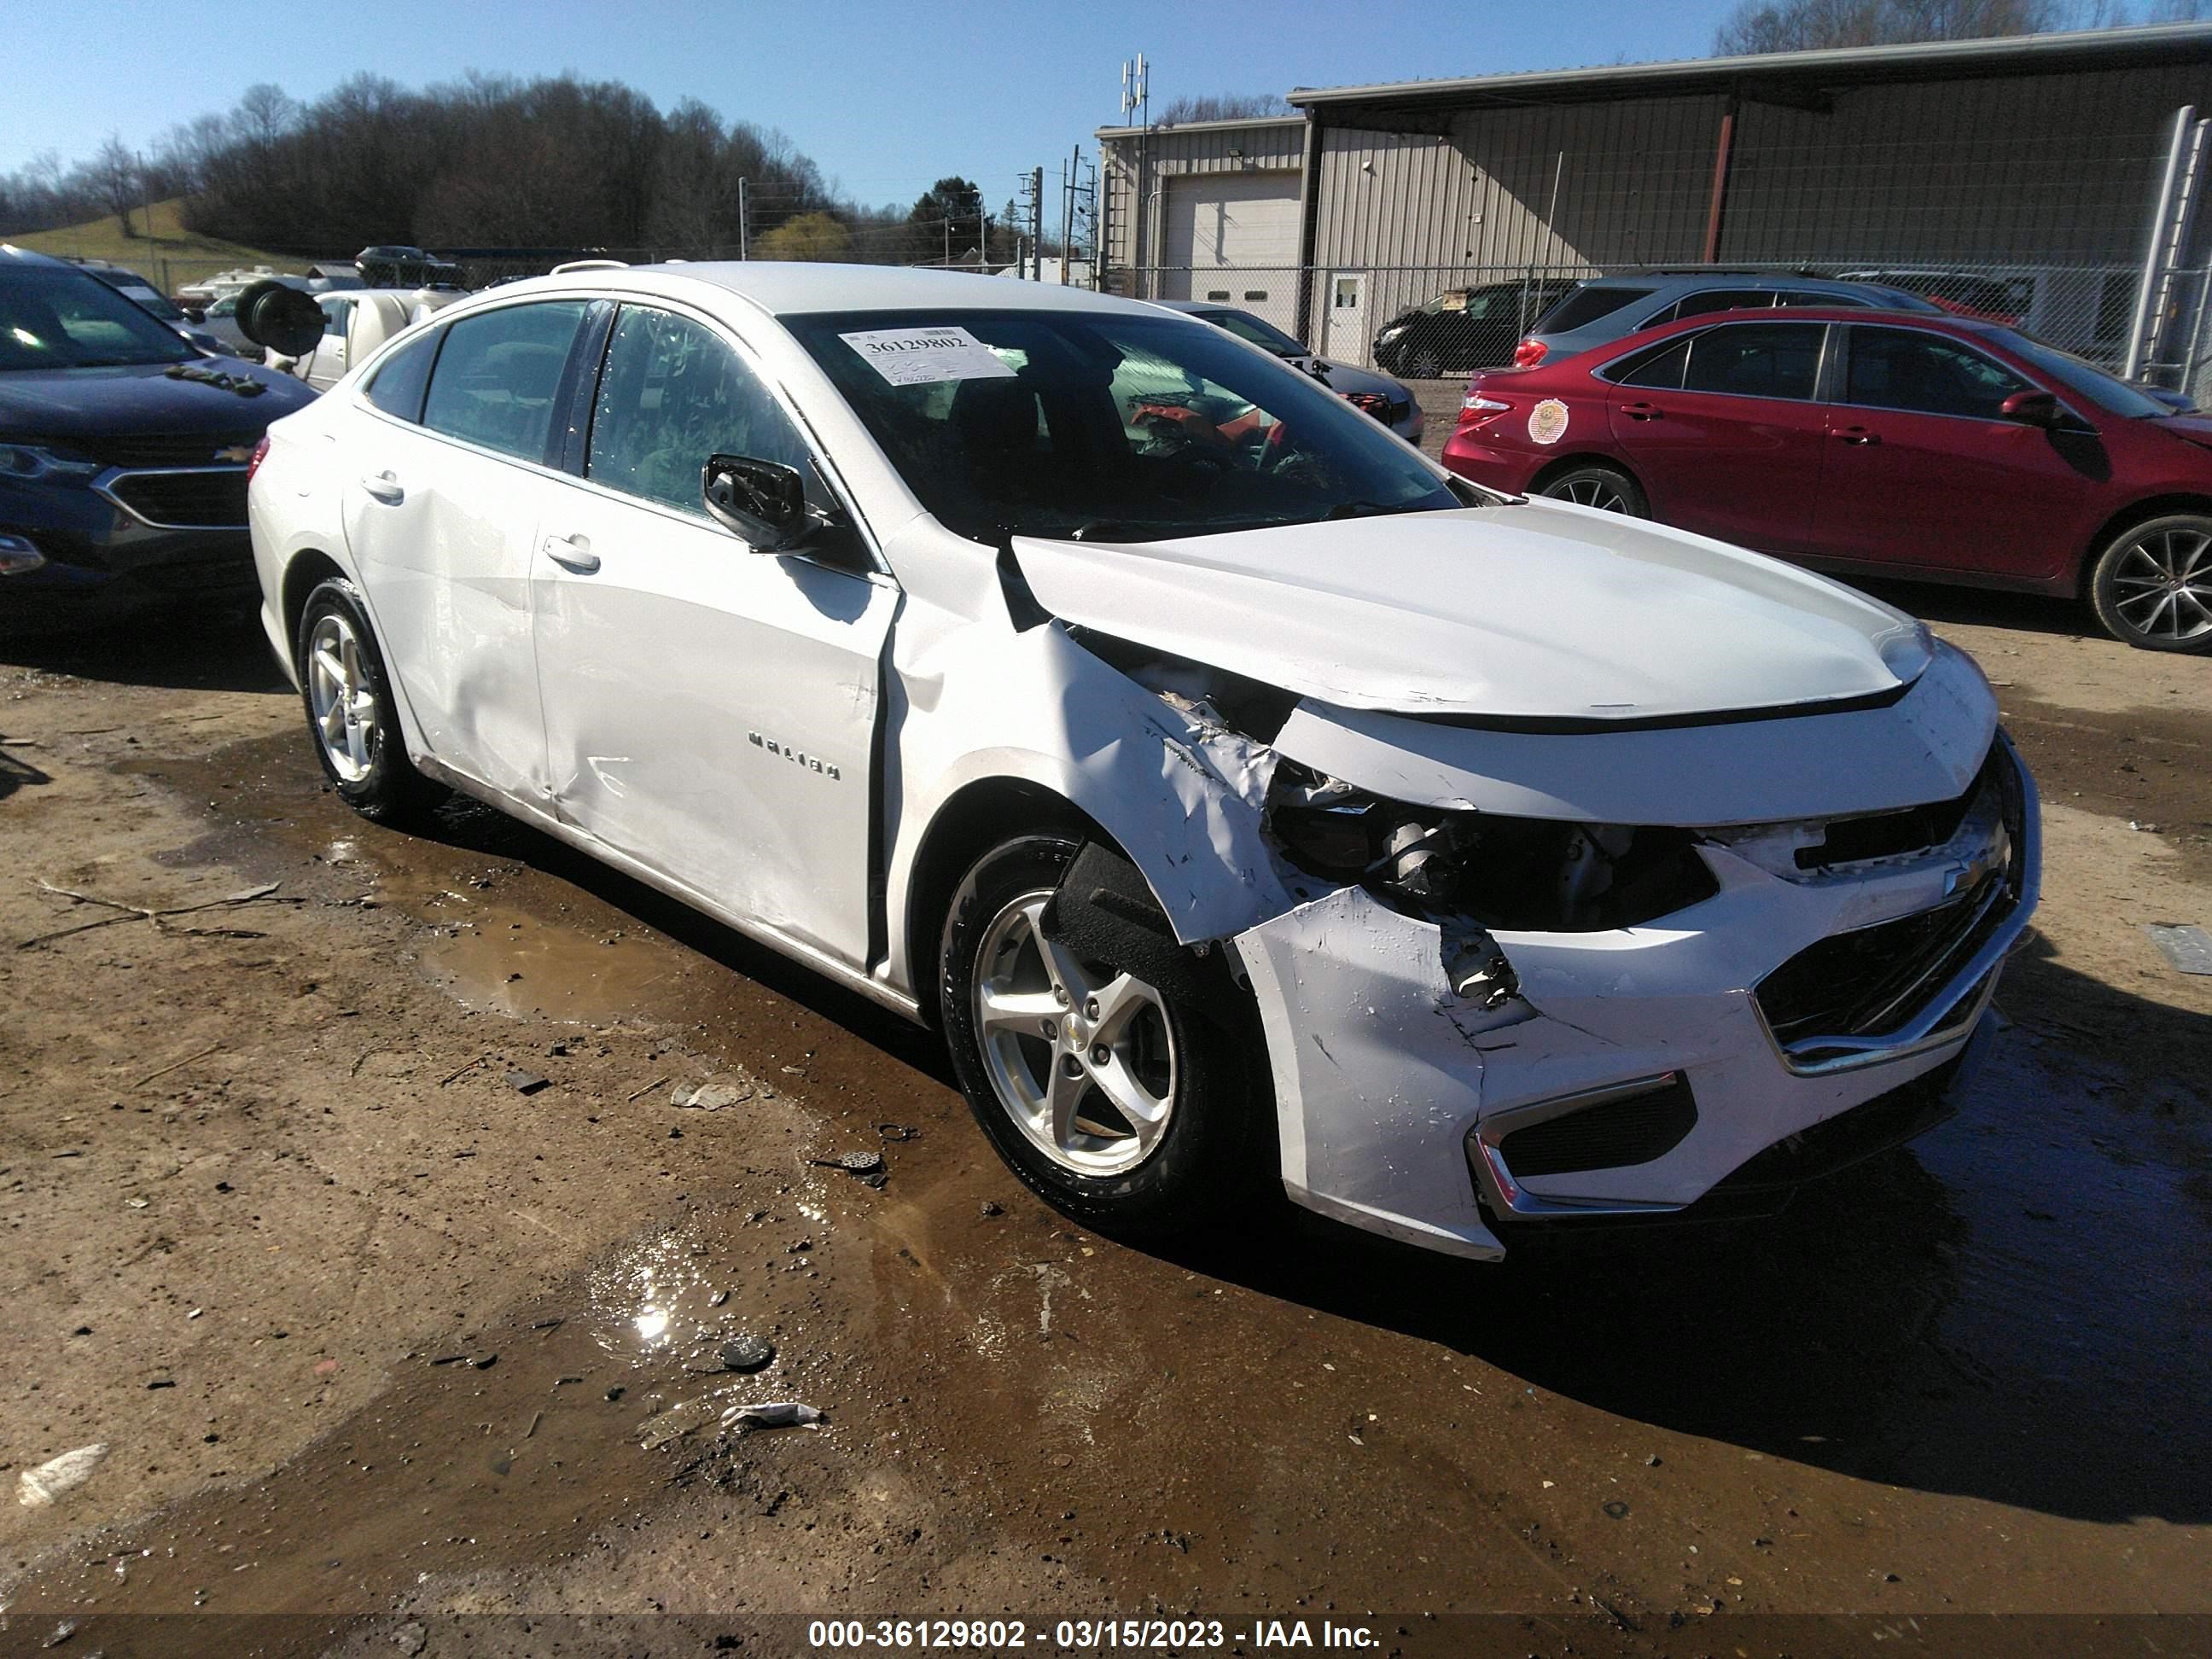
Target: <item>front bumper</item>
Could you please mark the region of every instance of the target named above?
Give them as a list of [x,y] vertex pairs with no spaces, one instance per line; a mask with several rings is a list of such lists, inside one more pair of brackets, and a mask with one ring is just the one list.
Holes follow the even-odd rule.
[[[110,468],[88,483],[0,483],[0,532],[28,543],[44,562],[20,574],[0,576],[0,621],[55,621],[100,617],[145,606],[184,601],[228,603],[251,600],[258,590],[242,513],[237,524],[177,525],[163,521],[158,490],[173,486],[140,483],[151,479],[227,477],[243,468],[131,471]],[[182,504],[203,513],[205,504],[193,500]]]
[[1446,979],[1443,929],[1356,888],[1342,889],[1253,928],[1235,940],[1260,1006],[1278,1105],[1283,1176],[1291,1197],[1316,1211],[1405,1242],[1474,1258],[1502,1257],[1504,1235],[1620,1220],[1693,1219],[1751,1198],[1764,1202],[1842,1162],[1838,1153],[1877,1149],[1934,1122],[1963,1075],[1978,1032],[1985,1042],[1997,975],[2036,904],[2039,855],[2033,787],[2001,738],[2010,778],[2009,846],[1998,900],[1969,927],[1924,931],[1926,960],[1908,963],[1867,1030],[1797,1024],[1780,1041],[1760,994],[1779,971],[1823,944],[1974,905],[1992,889],[1957,896],[1942,848],[1831,879],[1788,881],[1717,848],[1705,852],[1721,891],[1658,923],[1599,933],[1495,933],[1522,994],[1495,1010],[1457,997]]

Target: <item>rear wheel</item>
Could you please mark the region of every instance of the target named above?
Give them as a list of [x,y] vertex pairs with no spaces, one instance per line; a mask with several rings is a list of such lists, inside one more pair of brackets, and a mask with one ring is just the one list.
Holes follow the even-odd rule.
[[303,702],[319,759],[336,793],[359,814],[378,822],[399,823],[428,809],[443,792],[416,771],[407,757],[385,667],[356,587],[344,578],[333,577],[319,584],[307,597],[295,646]]
[[1638,483],[1620,469],[1597,463],[1589,463],[1563,471],[1546,482],[1539,491],[1543,495],[1637,518],[1650,518],[1649,504]]
[[1015,1174],[1047,1200],[1079,1220],[1133,1235],[1167,1236],[1220,1214],[1224,1197],[1257,1189],[1273,1171],[1272,1124],[1261,1130],[1251,1066],[1264,1066],[1264,1048],[1220,1024],[1218,1007],[1202,1008],[1110,963],[1085,958],[1047,932],[1045,911],[1078,848],[1073,839],[1042,833],[1006,841],[976,862],[957,892],[941,943],[940,1005],[954,1068],[980,1126]]
[[2122,532],[2100,553],[2090,576],[2089,598],[2099,621],[2114,637],[2139,648],[2185,653],[2212,653],[2212,515],[2185,514],[2161,516]]

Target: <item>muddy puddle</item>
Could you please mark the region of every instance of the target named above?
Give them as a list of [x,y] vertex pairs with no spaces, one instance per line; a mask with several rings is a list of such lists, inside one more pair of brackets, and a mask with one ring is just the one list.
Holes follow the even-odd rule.
[[[76,1650],[224,1652],[225,1626],[164,1626],[156,1649],[103,1615],[149,1609],[328,1615],[455,1607],[906,1611],[974,1606],[1147,1607],[1588,1610],[1661,1626],[1687,1611],[2205,1609],[2200,1529],[2212,1523],[2212,1188],[2195,1096],[2077,1054],[2060,1029],[2021,1024],[1949,1125],[1806,1194],[1778,1219],[1723,1232],[1649,1233],[1571,1257],[1483,1269],[1284,1216],[1164,1250],[1136,1250],[1082,1231],[1019,1194],[972,1128],[927,1036],[495,815],[459,807],[422,840],[356,825],[325,794],[290,738],[141,769],[221,809],[186,860],[221,859],[259,878],[312,877],[328,902],[394,908],[413,923],[404,970],[533,1031],[645,1021],[803,1111],[806,1156],[879,1153],[884,1186],[789,1158],[752,1157],[501,1316],[405,1355],[371,1402],[268,1477],[100,1534],[15,1586],[15,1606],[85,1618]],[[801,1401],[824,1413],[821,1426],[726,1432],[724,1410],[765,1401]],[[2139,1004],[2135,1041],[2154,1053],[2181,1012]],[[732,1371],[723,1350],[748,1338],[775,1348],[759,1370]]]

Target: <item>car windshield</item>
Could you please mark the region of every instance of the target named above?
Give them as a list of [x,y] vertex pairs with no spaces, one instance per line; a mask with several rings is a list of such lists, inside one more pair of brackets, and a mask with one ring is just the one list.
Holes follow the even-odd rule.
[[2110,412],[2128,418],[2165,416],[2178,412],[2172,404],[2158,400],[2078,357],[2012,329],[1991,330],[1989,337],[2069,389],[2088,398]]
[[75,270],[27,265],[0,274],[0,372],[180,362],[197,359],[200,354],[153,315],[95,278]]
[[1279,356],[1304,356],[1308,350],[1303,343],[1248,312],[1231,309],[1195,313],[1203,319]]
[[1453,508],[1465,502],[1426,463],[1372,420],[1296,370],[1251,353],[1209,327],[1179,318],[1103,310],[840,313],[781,319],[838,387],[927,509],[957,533],[996,544],[1012,534],[1113,541],[1180,537],[1375,514]]

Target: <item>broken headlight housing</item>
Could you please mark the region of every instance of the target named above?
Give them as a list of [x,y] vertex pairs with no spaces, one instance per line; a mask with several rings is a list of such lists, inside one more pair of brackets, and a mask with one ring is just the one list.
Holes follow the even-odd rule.
[[1271,792],[1267,825],[1289,861],[1312,876],[1339,884],[1359,884],[1400,907],[1425,915],[1464,915],[1485,927],[1530,932],[1589,932],[1633,926],[1678,911],[1718,891],[1692,830],[1667,827],[1587,824],[1419,806],[1382,799],[1286,761],[1279,764]]

